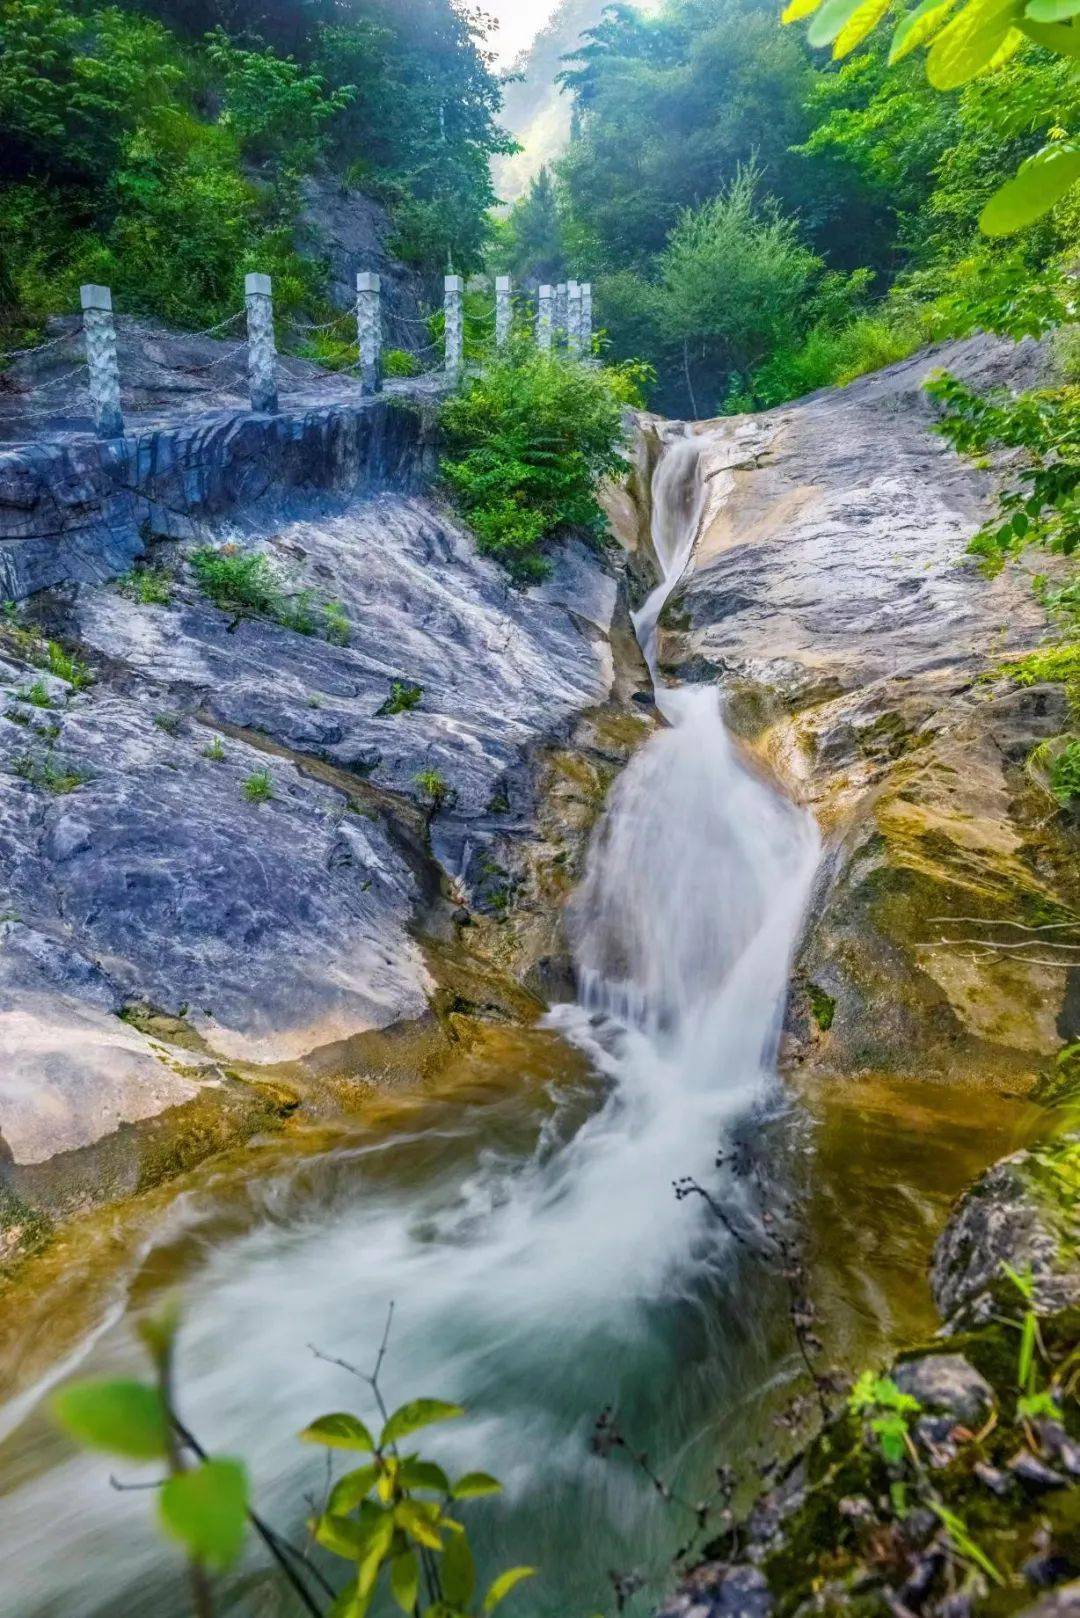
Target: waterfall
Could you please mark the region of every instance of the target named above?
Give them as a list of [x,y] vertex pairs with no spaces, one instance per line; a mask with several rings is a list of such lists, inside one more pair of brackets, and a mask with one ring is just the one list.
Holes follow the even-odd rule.
[[[673,1394],[690,1356],[680,1309],[699,1292],[700,1266],[730,1263],[721,1231],[702,1237],[701,1211],[676,1203],[670,1183],[683,1174],[706,1176],[726,1127],[747,1117],[772,1080],[790,959],[818,853],[814,824],[743,760],[725,729],[716,688],[657,690],[665,723],[632,760],[615,787],[568,920],[580,987],[578,1003],[553,1010],[549,1024],[590,1055],[595,1076],[588,1085],[537,1085],[544,1107],[519,1084],[511,1106],[443,1108],[435,1123],[301,1165],[282,1181],[245,1188],[263,1214],[250,1228],[211,1239],[190,1206],[174,1216],[200,1253],[186,1284],[179,1361],[184,1418],[219,1452],[243,1454],[251,1464],[261,1510],[285,1527],[319,1477],[293,1435],[322,1410],[365,1404],[364,1387],[310,1355],[309,1342],[361,1364],[372,1362],[389,1300],[396,1300],[396,1332],[387,1372],[391,1397],[458,1397],[476,1414],[440,1435],[440,1458],[501,1474],[509,1493],[485,1549],[488,1559],[537,1561],[549,1575],[515,1599],[518,1618],[595,1607],[621,1534],[640,1552],[655,1499],[633,1479],[596,1481],[588,1453],[590,1422],[608,1400],[656,1412],[654,1454],[674,1452],[702,1424],[699,1411],[681,1411]],[[165,1584],[168,1558],[151,1533],[145,1495],[111,1493],[100,1459],[65,1455],[0,1498],[0,1540],[7,1554],[0,1609],[5,1618],[171,1617],[185,1611],[183,1584]],[[669,447],[654,476],[655,545],[665,578],[637,615],[638,635],[655,674],[656,619],[689,562],[703,505],[696,439]],[[91,1369],[134,1362],[126,1336],[113,1329],[93,1352]],[[719,1399],[714,1371],[705,1392]]]

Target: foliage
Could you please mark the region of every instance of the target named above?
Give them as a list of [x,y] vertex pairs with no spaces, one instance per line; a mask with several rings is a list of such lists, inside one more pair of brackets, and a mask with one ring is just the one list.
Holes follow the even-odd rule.
[[863,1371],[851,1392],[848,1403],[851,1412],[866,1421],[866,1425],[877,1441],[883,1457],[891,1464],[898,1465],[904,1461],[910,1444],[910,1418],[920,1413],[921,1407],[918,1400],[902,1391],[891,1378],[877,1376],[869,1371]]
[[[1075,14],[1074,0],[969,0],[957,7],[956,0],[921,0],[902,14],[894,30],[888,59],[890,67],[920,48],[926,50],[926,77],[935,90],[956,90],[1003,67],[1028,41],[1068,61],[1080,55],[1080,25],[1072,20]],[[1053,127],[1046,144],[1025,159],[1014,177],[999,184],[983,205],[979,218],[980,228],[989,236],[1009,235],[1028,226],[1048,212],[1080,178],[1080,143],[1069,139],[1064,128]],[[789,23],[809,16],[807,39],[813,47],[832,46],[834,58],[843,59],[870,35],[890,8],[886,0],[790,0],[782,19]]]
[[936,426],[958,452],[970,455],[1001,449],[1019,451],[1019,459],[1001,499],[999,515],[982,527],[969,547],[993,572],[1031,543],[1068,556],[1075,552],[1080,536],[1080,387],[1029,391],[1014,397],[978,394],[953,377],[943,373],[928,383],[928,391],[945,411]]
[[189,561],[198,583],[204,594],[220,609],[238,616],[263,617],[297,633],[314,636],[321,624],[324,638],[336,644],[347,644],[350,631],[349,621],[341,605],[334,602],[317,604],[310,590],[290,590],[288,582],[269,557],[260,552],[243,552],[231,543],[219,548],[201,547],[190,554]]
[[117,586],[121,593],[142,605],[168,605],[171,600],[173,580],[166,569],[154,567],[144,567],[132,571],[120,578]]
[[514,204],[499,236],[500,258],[514,276],[520,279],[534,279],[541,284],[554,284],[567,279],[566,257],[563,222],[561,218],[554,177],[549,167],[543,166],[533,178],[526,193]]
[[422,365],[415,355],[405,350],[391,348],[383,351],[382,358],[382,368],[383,376],[388,378],[401,377],[412,377],[421,373]]
[[67,796],[91,779],[88,772],[65,762],[56,760],[50,748],[44,755],[38,756],[28,753],[19,756],[13,763],[14,773],[38,789],[60,796]]
[[[367,1423],[350,1412],[334,1412],[316,1419],[298,1435],[301,1441],[327,1450],[328,1478],[337,1457],[364,1458],[337,1477],[308,1525],[314,1543],[348,1566],[346,1582],[336,1595],[310,1556],[283,1541],[252,1508],[247,1470],[239,1459],[209,1455],[176,1415],[173,1400],[173,1368],[177,1316],[168,1310],[141,1323],[140,1332],[154,1371],[153,1380],[105,1379],[69,1383],[51,1399],[52,1418],[78,1445],[133,1461],[161,1463],[167,1474],[156,1489],[159,1527],[182,1548],[189,1562],[196,1610],[201,1618],[213,1610],[207,1571],[226,1569],[238,1559],[251,1526],[308,1612],[328,1618],[364,1618],[380,1585],[408,1618],[487,1618],[535,1568],[517,1565],[500,1573],[478,1600],[473,1554],[460,1508],[502,1491],[498,1480],[483,1471],[471,1471],[452,1481],[442,1467],[411,1449],[408,1440],[430,1426],[463,1416],[463,1407],[434,1398],[416,1398],[390,1412],[378,1380],[389,1336],[389,1321],[373,1374],[356,1373],[371,1389],[380,1419],[377,1438]],[[317,1599],[312,1589],[331,1598],[328,1607]]]
[[1050,789],[1057,801],[1065,808],[1080,801],[1080,739],[1071,739],[1054,760],[1051,767],[1049,779]]
[[407,681],[394,680],[391,685],[390,695],[378,711],[378,716],[391,716],[410,712],[418,706],[423,697],[423,687]]
[[308,0],[283,27],[281,10],[204,0],[182,5],[160,0],[121,6],[53,0],[5,0],[0,15],[0,196],[4,227],[0,264],[0,321],[16,334],[37,329],[48,316],[77,309],[80,281],[107,282],[123,311],[146,312],[181,326],[207,326],[241,309],[244,272],[254,268],[273,274],[278,311],[305,310],[323,319],[318,254],[300,255],[294,243],[301,201],[298,179],[317,162],[327,162],[389,204],[415,263],[442,270],[450,253],[464,270],[477,267],[493,200],[487,157],[509,145],[495,121],[500,91],[484,47],[485,23],[448,0],[416,0],[406,8],[383,0],[350,0],[347,10],[326,0]]
[[543,549],[575,532],[599,539],[604,519],[595,494],[600,479],[616,475],[622,466],[623,408],[635,388],[633,373],[601,369],[537,351],[524,341],[496,360],[444,405],[441,418],[446,447],[441,472],[475,533],[480,550],[499,559],[518,583],[543,578],[549,569]]
[[436,811],[451,802],[454,795],[453,790],[437,768],[427,768],[414,775],[414,783],[418,788],[422,798],[432,811]]
[[202,756],[209,761],[217,763],[225,760],[226,753],[220,736],[215,736],[203,751]]
[[263,803],[271,800],[274,796],[272,778],[269,770],[264,767],[254,772],[246,778],[243,784],[244,797],[251,803]]

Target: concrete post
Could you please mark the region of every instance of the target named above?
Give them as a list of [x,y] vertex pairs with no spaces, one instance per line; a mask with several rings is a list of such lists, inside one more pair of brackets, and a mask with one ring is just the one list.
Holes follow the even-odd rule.
[[572,280],[568,283],[567,296],[567,347],[571,358],[581,358],[581,329],[582,301],[580,284]]
[[445,367],[448,374],[459,375],[463,367],[463,278],[458,275],[446,275],[444,285],[445,338]]
[[272,285],[270,276],[258,272],[245,275],[245,299],[247,315],[249,392],[252,411],[275,414],[278,408],[276,347],[273,318]]
[[539,286],[538,297],[537,330],[536,337],[538,349],[544,352],[550,352],[552,347],[554,288],[550,285]]
[[89,392],[96,433],[103,438],[119,437],[123,432],[116,340],[110,288],[88,283],[80,288],[85,348],[89,377]]
[[581,283],[581,346],[584,357],[590,361],[593,357],[593,326],[592,283]]
[[512,278],[508,275],[497,277],[495,282],[496,296],[496,316],[495,327],[497,348],[502,349],[506,347],[510,339],[512,320]]
[[366,392],[376,393],[381,390],[381,359],[382,337],[381,310],[381,279],[378,274],[366,272],[356,274],[356,302],[357,336],[362,386]]
[[554,341],[556,347],[561,347],[565,344],[567,331],[568,307],[568,287],[566,283],[561,283],[556,286],[555,293],[554,322]]

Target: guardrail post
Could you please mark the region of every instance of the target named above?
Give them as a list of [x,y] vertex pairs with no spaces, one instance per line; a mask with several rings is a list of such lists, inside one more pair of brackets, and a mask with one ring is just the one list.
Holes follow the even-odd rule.
[[552,347],[554,288],[550,285],[543,285],[539,287],[538,298],[537,329],[537,347],[544,352],[550,352]]
[[582,299],[580,284],[572,280],[568,283],[567,296],[567,346],[570,357],[580,358],[582,348],[581,333]]
[[568,306],[568,283],[560,283],[556,286],[555,293],[554,322],[554,339],[556,347],[561,347],[565,344],[567,332]]
[[258,272],[245,275],[245,300],[247,316],[249,393],[252,411],[276,414],[278,407],[277,378],[277,357],[273,318],[272,283],[270,276]]
[[495,287],[496,291],[496,307],[495,322],[496,344],[499,349],[505,348],[510,338],[512,322],[512,278],[508,275],[496,277]]
[[592,283],[581,283],[581,345],[584,356],[588,360],[593,359],[593,328]]
[[357,336],[362,387],[365,391],[375,393],[381,390],[381,359],[382,337],[381,312],[381,278],[377,273],[363,272],[356,276],[356,302]]
[[448,374],[459,375],[463,367],[463,278],[458,275],[446,275],[444,285],[445,340],[445,367]]
[[89,392],[96,433],[103,438],[119,437],[124,431],[120,399],[120,388],[115,329],[112,308],[111,289],[95,284],[85,284],[80,289],[85,348],[89,377]]

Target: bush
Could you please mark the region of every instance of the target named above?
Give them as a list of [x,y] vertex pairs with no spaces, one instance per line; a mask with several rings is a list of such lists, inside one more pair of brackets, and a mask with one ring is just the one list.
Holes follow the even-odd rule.
[[444,405],[441,420],[447,446],[441,472],[475,534],[479,550],[500,560],[518,584],[542,579],[550,569],[542,548],[576,532],[599,541],[605,521],[595,493],[601,479],[616,475],[623,467],[623,406],[632,399],[638,372],[601,369],[538,352],[525,342],[494,362]]
[[1080,738],[1069,741],[1054,761],[1050,773],[1050,789],[1056,799],[1065,808],[1080,800]]
[[420,374],[422,370],[421,364],[414,354],[400,349],[389,349],[383,352],[382,361],[383,375],[388,378],[400,377],[407,378],[414,377]]

